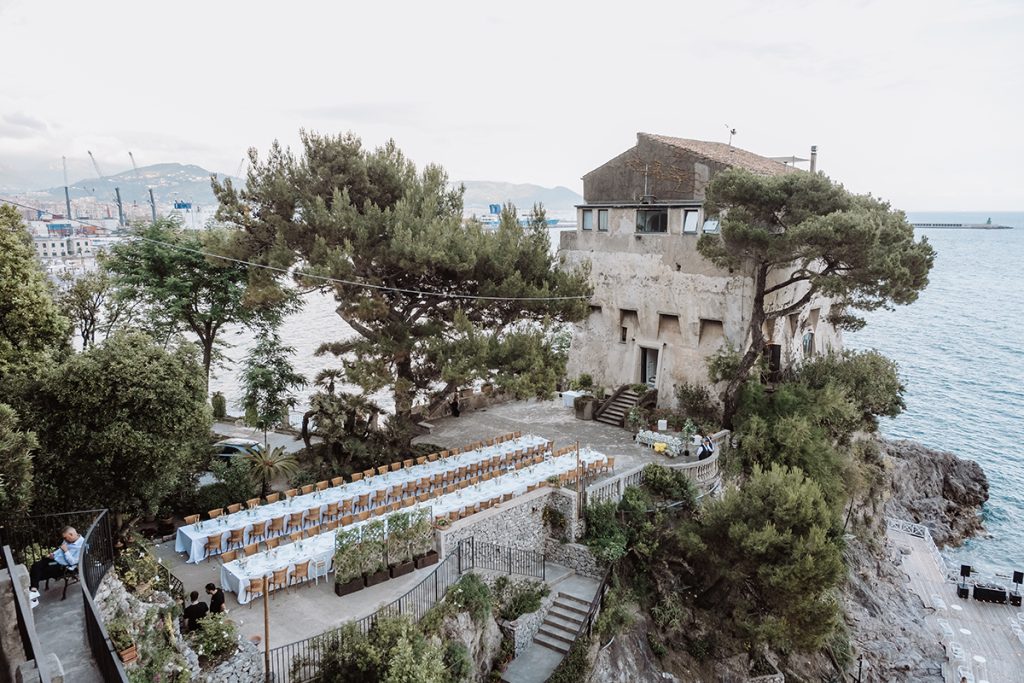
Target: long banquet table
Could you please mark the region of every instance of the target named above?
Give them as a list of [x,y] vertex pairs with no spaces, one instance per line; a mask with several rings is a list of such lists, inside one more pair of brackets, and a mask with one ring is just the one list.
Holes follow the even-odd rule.
[[[337,529],[315,536],[223,564],[220,573],[220,585],[224,590],[235,593],[241,605],[251,601],[247,590],[248,580],[268,575],[275,570],[287,567],[290,574],[298,564],[310,559],[309,572],[310,579],[326,575],[332,568]],[[424,508],[430,509],[433,517],[438,518],[453,512],[474,509],[482,502],[509,493],[518,496],[526,492],[529,486],[543,482],[549,478],[572,470],[577,466],[576,453],[572,452],[492,479],[403,509],[398,512],[412,512]],[[580,462],[586,464],[605,461],[606,456],[590,449],[580,449]],[[375,518],[341,527],[345,529],[359,529]],[[394,511],[377,518],[385,521]]]
[[250,536],[254,525],[267,523],[274,518],[317,507],[324,511],[329,504],[356,498],[360,495],[385,490],[389,495],[405,483],[447,472],[521,449],[543,446],[550,450],[550,442],[540,436],[528,434],[517,438],[472,450],[456,455],[348,483],[255,508],[179,527],[176,534],[175,547],[176,552],[188,552],[188,563],[197,563],[206,558],[206,538],[217,533],[225,533],[244,528],[244,544],[250,543]]

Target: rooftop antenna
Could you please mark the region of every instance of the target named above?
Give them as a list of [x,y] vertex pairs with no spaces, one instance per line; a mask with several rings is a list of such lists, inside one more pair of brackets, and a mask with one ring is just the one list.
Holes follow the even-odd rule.
[[737,133],[736,129],[731,127],[729,124],[724,124],[729,133],[728,144],[730,148],[732,145],[732,140],[733,136]]

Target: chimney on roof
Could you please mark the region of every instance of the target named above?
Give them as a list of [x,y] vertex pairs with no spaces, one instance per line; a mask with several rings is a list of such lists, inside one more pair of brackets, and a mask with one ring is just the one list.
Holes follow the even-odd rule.
[[817,165],[817,148],[816,144],[811,146],[810,161],[810,167],[809,169],[811,173],[815,173]]

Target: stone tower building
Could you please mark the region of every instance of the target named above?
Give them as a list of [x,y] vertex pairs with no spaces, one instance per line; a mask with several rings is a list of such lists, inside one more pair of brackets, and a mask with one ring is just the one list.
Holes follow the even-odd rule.
[[[636,145],[584,176],[584,204],[577,206],[577,230],[562,233],[559,252],[571,264],[589,262],[594,293],[589,317],[576,327],[569,353],[568,375],[591,374],[597,384],[612,388],[623,384],[644,383],[659,390],[659,405],[671,406],[677,384],[707,382],[706,358],[727,343],[738,350],[746,347],[753,286],[751,272],[722,270],[703,258],[695,249],[700,235],[718,231],[717,216],[706,215],[703,204],[708,185],[717,172],[736,166],[763,175],[806,172],[726,144],[638,133]],[[841,347],[841,334],[827,320],[831,301],[820,297],[811,301],[801,312],[767,325],[768,354],[777,368],[791,366],[807,356]],[[782,307],[802,294],[792,286],[769,296],[765,303],[772,308]]]

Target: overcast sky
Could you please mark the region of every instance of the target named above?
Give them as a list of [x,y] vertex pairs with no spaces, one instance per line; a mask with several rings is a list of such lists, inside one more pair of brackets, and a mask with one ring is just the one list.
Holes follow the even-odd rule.
[[85,150],[96,153],[106,174],[126,170],[130,148],[141,165],[174,160],[234,174],[248,146],[265,149],[274,138],[295,146],[299,127],[334,132],[352,130],[373,146],[392,136],[416,163],[440,162],[453,178],[537,183],[581,189],[580,176],[634,144],[636,131],[726,141],[726,123],[738,130],[734,144],[766,156],[807,155],[810,145],[819,145],[821,168],[853,190],[874,193],[907,210],[1024,210],[1024,2],[1020,0],[930,0],[859,2],[733,0],[709,2],[400,2],[236,2],[225,0],[159,2],[0,0],[0,185],[60,185],[60,156],[68,156],[72,180],[92,175]]

